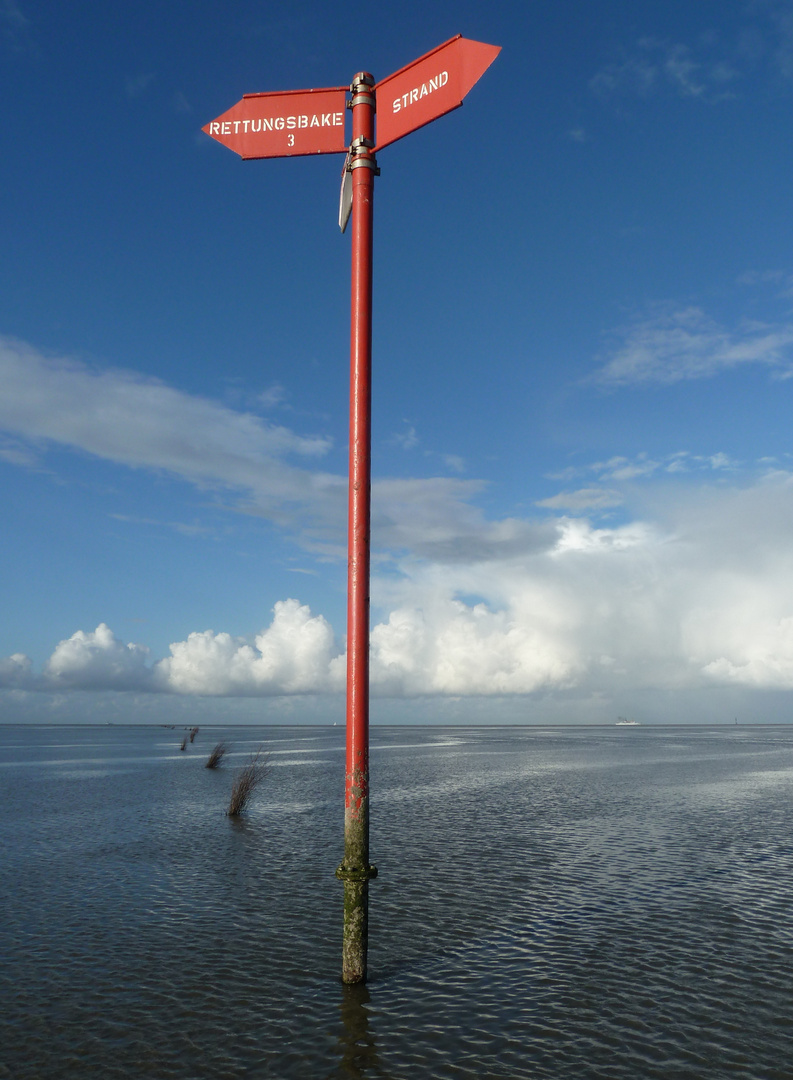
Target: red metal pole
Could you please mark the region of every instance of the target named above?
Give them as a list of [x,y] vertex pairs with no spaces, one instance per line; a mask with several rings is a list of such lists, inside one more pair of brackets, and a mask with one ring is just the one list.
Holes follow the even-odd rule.
[[377,170],[374,154],[374,78],[367,73],[359,73],[352,82],[353,137],[348,160],[352,182],[351,368],[350,397],[348,540],[347,697],[346,732],[345,839],[344,861],[335,873],[344,882],[343,981],[349,984],[365,982],[367,971],[368,931],[368,881],[378,873],[369,863],[369,629],[371,452],[371,361],[373,188]]

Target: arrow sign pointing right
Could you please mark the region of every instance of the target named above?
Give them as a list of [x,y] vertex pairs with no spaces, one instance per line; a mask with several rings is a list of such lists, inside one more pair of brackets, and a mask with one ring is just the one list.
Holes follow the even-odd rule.
[[501,48],[464,38],[458,35],[377,84],[377,151],[461,105],[463,99],[499,54]]

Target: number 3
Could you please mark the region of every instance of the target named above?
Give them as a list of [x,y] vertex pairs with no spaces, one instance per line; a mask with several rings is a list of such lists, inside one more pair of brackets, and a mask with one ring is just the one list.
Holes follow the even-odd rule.
[[288,137],[288,146],[290,147],[294,146],[294,141],[295,139],[294,134],[289,134]]

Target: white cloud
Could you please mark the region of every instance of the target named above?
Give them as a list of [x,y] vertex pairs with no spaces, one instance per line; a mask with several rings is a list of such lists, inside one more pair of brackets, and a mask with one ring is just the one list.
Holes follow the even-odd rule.
[[420,441],[415,426],[404,420],[405,426],[405,430],[394,434],[391,441],[396,444],[401,446],[404,450],[409,450],[413,449],[419,445]]
[[465,460],[462,456],[454,454],[442,454],[442,460],[447,467],[455,472],[462,474],[466,469]]
[[[761,688],[793,688],[793,476],[779,472],[741,490],[694,487],[671,502],[661,497],[650,519],[611,529],[594,529],[587,521],[560,519],[554,545],[518,556],[466,564],[404,562],[402,582],[385,586],[391,612],[371,635],[374,689],[394,693],[561,693],[566,687],[613,696],[636,689],[677,690],[736,684]],[[459,599],[468,594],[483,600],[469,605]]]
[[562,688],[573,684],[578,667],[575,651],[558,631],[558,615],[550,610],[539,589],[529,610],[523,612],[512,610],[494,610],[484,604],[470,606],[448,597],[436,597],[422,608],[404,608],[393,611],[386,622],[373,627],[371,646],[372,685],[376,693],[394,695],[482,695],[527,694],[541,689]]
[[61,687],[128,690],[133,689],[147,689],[151,683],[151,671],[146,665],[150,650],[145,646],[120,642],[106,624],[102,623],[92,632],[78,631],[69,638],[59,643],[45,666],[45,676],[51,685]]
[[722,327],[697,307],[690,307],[634,323],[619,334],[621,340],[610,357],[595,374],[594,380],[606,385],[621,386],[644,383],[668,384],[684,380],[706,378],[742,365],[759,364],[772,368],[777,375],[788,377],[793,371],[793,323],[775,325],[748,323],[732,330]]
[[322,693],[338,689],[343,685],[343,671],[335,661],[338,655],[332,628],[322,616],[312,616],[310,609],[292,598],[275,604],[272,625],[256,637],[253,646],[226,633],[201,632],[191,633],[187,640],[170,645],[171,656],[155,665],[155,677],[158,685],[170,691],[183,694],[257,696],[288,694]]
[[[582,478],[590,478],[593,474],[600,483],[616,484],[682,474],[708,473],[738,469],[742,464],[721,451],[709,455],[693,454],[687,450],[675,452],[654,458],[642,451],[633,458],[617,455],[604,461],[597,461],[567,468],[558,472],[547,474],[547,478],[567,482]],[[587,487],[572,493],[564,492],[536,504],[547,508],[576,511],[589,508],[596,509],[600,506],[616,505],[624,500],[624,496],[618,491],[596,487]],[[759,464],[766,470],[776,459],[760,459]]]
[[[168,472],[194,485],[222,493],[236,510],[265,518],[286,529],[299,529],[301,543],[308,549],[340,560],[345,556],[347,477],[291,463],[293,458],[314,464],[330,449],[331,441],[323,436],[304,436],[247,412],[240,412],[211,400],[187,394],[156,380],[123,370],[96,371],[71,359],[48,359],[26,344],[0,337],[0,428],[15,437],[8,456],[13,463],[30,464],[27,446],[41,453],[48,443],[63,446],[129,467]],[[373,543],[382,547],[430,554],[459,542],[462,559],[472,551],[515,542],[515,530],[530,534],[534,526],[490,525],[469,502],[486,487],[482,481],[433,476],[426,479],[386,479],[373,482]]]
[[48,358],[24,343],[0,337],[0,379],[4,387],[0,403],[0,428],[37,449],[47,444],[57,444],[129,467],[166,471],[202,488],[230,491],[237,502],[244,498],[249,509],[288,527],[302,519],[314,519],[343,528],[346,479],[294,465],[288,459],[318,460],[331,448],[330,439],[320,436],[303,436],[247,412],[238,412],[219,403],[182,392],[159,381],[127,371],[93,369],[72,359]]
[[638,41],[632,52],[619,61],[605,65],[590,79],[590,89],[601,98],[611,98],[618,94],[630,94],[644,96],[664,90],[670,91],[680,97],[716,102],[735,97],[734,91],[728,88],[740,78],[740,73],[728,55],[709,55],[706,49],[697,54],[686,44],[646,37]]
[[[632,522],[600,529],[584,517],[488,519],[472,502],[485,487],[480,481],[446,477],[379,480],[372,494],[379,575],[373,585],[372,684],[374,694],[469,696],[589,694],[616,695],[632,688],[694,688],[712,685],[793,688],[793,478],[781,468],[746,486],[708,488],[701,477],[735,475],[735,462],[721,452],[697,456],[681,450],[667,455],[617,456],[569,470],[564,478],[585,477],[581,486],[543,500],[544,509],[580,513],[616,507],[629,491]],[[96,372],[70,361],[49,361],[18,343],[0,342],[0,423],[15,436],[15,448],[55,441],[131,467],[167,470],[195,484],[217,487],[247,500],[247,509],[284,523],[299,522],[309,543],[329,545],[342,532],[346,479],[285,464],[288,455],[316,460],[328,444],[127,372]],[[121,642],[104,623],[93,632],[79,631],[57,645],[39,677],[20,652],[0,663],[0,685],[20,689],[141,691],[204,696],[281,696],[334,693],[343,687],[345,658],[341,638],[324,618],[293,599],[277,603],[270,626],[249,640],[205,629],[171,645],[170,655],[153,663],[145,646]],[[667,369],[682,371],[686,355],[698,372],[768,354],[768,328],[747,343],[689,313],[686,319],[640,327],[646,347],[665,343]],[[668,358],[672,331],[678,346],[674,364]],[[644,481],[665,476],[664,492]],[[687,481],[669,493],[676,476],[684,471]],[[320,504],[313,525],[306,525],[315,502]]]
[[196,481],[252,485],[254,468],[265,466],[275,457],[289,454],[318,458],[330,448],[327,438],[302,436],[248,413],[236,412],[216,402],[177,391],[158,380],[127,371],[114,370],[94,371],[82,363],[67,359],[48,359],[23,343],[0,337],[0,374],[5,390],[0,403],[0,428],[31,440],[51,440],[129,466],[165,469]]
[[34,686],[34,678],[32,672],[32,663],[29,657],[21,653],[16,653],[7,658],[0,658],[0,688],[25,688]]
[[589,510],[596,510],[612,508],[621,504],[624,499],[619,492],[609,489],[587,487],[571,492],[562,492],[552,497],[538,501],[536,505],[550,509],[571,511],[577,513]]
[[257,395],[257,401],[263,408],[270,409],[275,409],[283,406],[288,397],[286,389],[280,384],[274,384]]
[[0,448],[0,459],[10,464],[25,468],[36,469],[39,462],[39,457],[34,450],[30,447],[13,440],[4,440]]
[[[373,580],[374,617],[371,650],[373,694],[380,697],[542,695],[545,700],[570,692],[613,699],[635,691],[687,691],[716,686],[793,690],[793,474],[778,471],[745,488],[691,486],[671,500],[648,490],[644,517],[615,528],[596,528],[584,518],[558,518],[543,532],[528,533],[526,523],[489,523],[466,561],[439,545],[433,558],[406,556],[394,571]],[[57,646],[40,677],[33,676],[28,658],[18,654],[0,663],[0,685],[28,688],[143,690],[207,696],[281,696],[335,693],[344,688],[344,650],[326,619],[293,599],[276,603],[271,624],[250,641],[211,631],[196,632],[171,646],[169,656],[150,665],[146,647],[121,643],[103,623],[93,633],[79,632]]]

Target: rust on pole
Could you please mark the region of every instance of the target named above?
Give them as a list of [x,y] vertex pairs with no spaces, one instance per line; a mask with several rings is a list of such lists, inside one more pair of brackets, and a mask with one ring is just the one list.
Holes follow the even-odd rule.
[[344,903],[342,981],[350,985],[366,981],[368,941],[368,883],[378,872],[369,862],[369,662],[371,442],[372,245],[374,177],[378,171],[374,154],[374,121],[375,111],[374,78],[367,73],[358,73],[351,84],[352,138],[347,164],[351,174],[352,200],[351,344],[348,529],[347,688],[344,860],[335,873],[344,882]]

